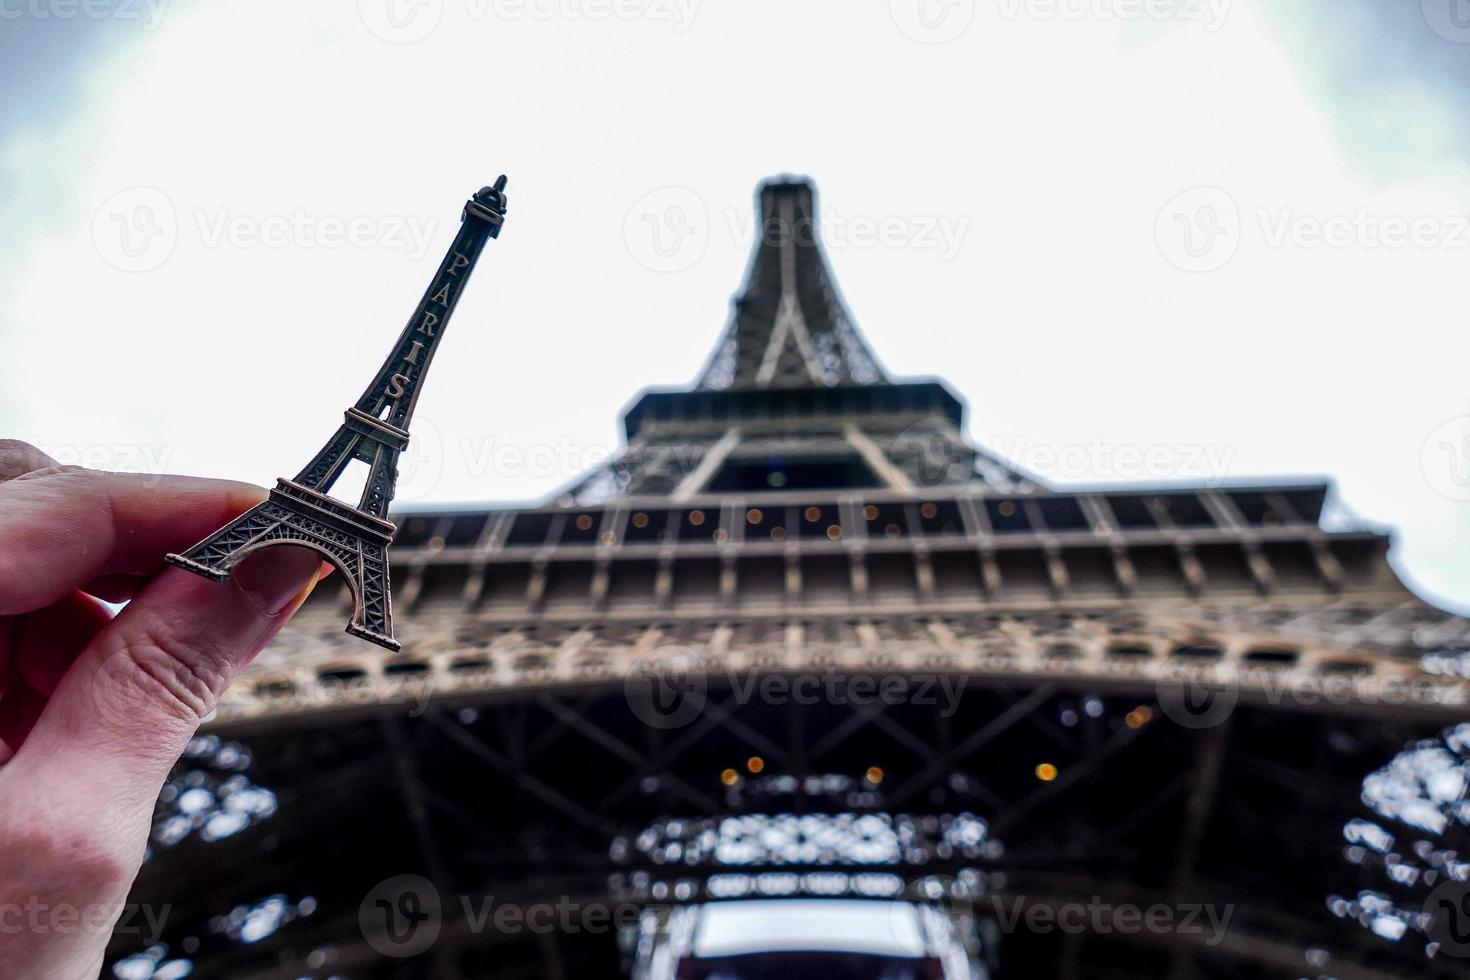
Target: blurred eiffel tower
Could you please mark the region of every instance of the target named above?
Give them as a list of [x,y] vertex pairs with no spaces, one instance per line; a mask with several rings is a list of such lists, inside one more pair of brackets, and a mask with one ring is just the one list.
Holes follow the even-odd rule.
[[[646,390],[624,414],[625,450],[540,505],[401,512],[391,554],[402,655],[387,656],[340,638],[341,593],[321,590],[220,706],[209,737],[242,740],[255,758],[249,777],[279,794],[279,811],[215,844],[159,842],[134,899],[174,902],[173,947],[191,935],[209,975],[399,977],[657,975],[638,952],[676,942],[682,907],[742,895],[882,895],[945,906],[972,976],[1453,976],[1449,958],[1426,959],[1423,923],[1404,912],[1405,938],[1391,943],[1375,917],[1417,907],[1429,878],[1402,873],[1451,852],[1457,817],[1428,850],[1381,844],[1364,777],[1467,711],[1453,664],[1470,642],[1466,621],[1416,599],[1388,566],[1388,535],[1343,518],[1322,481],[1073,490],[1052,486],[965,439],[965,404],[941,381],[891,379],[855,328],[815,235],[816,198],[808,180],[780,176],[758,189],[760,235],[728,326],[694,387]],[[1046,907],[1098,897],[1117,905],[1232,905],[1236,914],[1222,942],[1183,930],[1039,935],[1004,927],[988,901]],[[647,911],[621,932],[477,930],[453,896],[490,894],[501,904],[630,902]],[[388,954],[369,920],[383,880],[407,871],[440,900],[435,941]],[[308,895],[315,910],[245,944],[211,933],[214,917],[275,895],[290,909]],[[196,824],[164,807],[170,842]],[[230,859],[241,875],[205,875],[214,853]],[[818,681],[816,700],[799,700],[801,677]],[[200,760],[234,748],[219,740],[200,747]],[[859,696],[891,682],[900,699]],[[178,783],[211,775],[198,760]]]

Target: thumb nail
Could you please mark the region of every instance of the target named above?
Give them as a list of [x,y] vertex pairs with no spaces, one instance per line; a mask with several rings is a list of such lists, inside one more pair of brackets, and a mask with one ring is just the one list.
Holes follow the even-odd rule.
[[320,555],[306,548],[281,545],[268,548],[262,552],[247,559],[231,576],[237,587],[266,615],[275,616],[287,607],[294,599],[315,582],[322,565]]

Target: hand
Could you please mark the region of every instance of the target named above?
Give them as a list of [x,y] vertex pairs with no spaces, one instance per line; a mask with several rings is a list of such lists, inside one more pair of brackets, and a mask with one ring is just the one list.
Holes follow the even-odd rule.
[[[328,567],[308,549],[277,546],[240,565],[223,586],[164,564],[165,553],[183,551],[266,496],[254,486],[202,479],[113,474],[63,467],[25,443],[0,440],[0,972],[6,976],[68,980],[98,977],[110,932],[141,864],[158,793],[171,768],[224,689],[280,629]],[[102,600],[129,603],[115,618]]]

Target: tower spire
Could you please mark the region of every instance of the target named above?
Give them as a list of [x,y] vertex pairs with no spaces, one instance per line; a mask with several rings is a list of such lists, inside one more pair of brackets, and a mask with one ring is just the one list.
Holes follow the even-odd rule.
[[841,299],[818,240],[814,185],[805,178],[782,176],[766,180],[758,190],[757,239],[745,283],[735,300],[732,319],[698,383],[704,389],[818,387],[887,383],[887,379],[851,319]]

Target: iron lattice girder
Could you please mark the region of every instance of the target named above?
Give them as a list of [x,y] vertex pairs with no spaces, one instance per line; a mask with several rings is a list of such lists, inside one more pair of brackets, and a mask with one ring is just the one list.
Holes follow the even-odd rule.
[[[719,767],[751,754],[750,732],[762,734],[774,759],[802,760],[809,772],[859,772],[877,759],[888,773],[883,784],[904,792],[905,775],[946,759],[944,773],[906,801],[874,797],[863,812],[979,813],[1006,847],[1001,855],[971,863],[993,880],[998,895],[1038,904],[1129,899],[1118,882],[1138,882],[1154,902],[1220,902],[1250,909],[1249,942],[1196,951],[1251,960],[1261,943],[1278,959],[1320,942],[1342,951],[1334,976],[1404,976],[1403,963],[1386,969],[1367,936],[1328,917],[1302,922],[1287,914],[1302,907],[1270,874],[1280,854],[1294,854],[1292,882],[1305,878],[1322,892],[1351,877],[1332,841],[1357,804],[1337,793],[1304,808],[1296,796],[1263,789],[1247,745],[1323,746],[1337,730],[1358,746],[1320,771],[1320,780],[1341,784],[1341,772],[1364,772],[1415,730],[1339,716],[1287,715],[1240,707],[1222,751],[1196,755],[1220,733],[1181,731],[1159,716],[1135,729],[1117,720],[1138,702],[1102,696],[1106,711],[1065,732],[1065,745],[1048,733],[1062,706],[1079,703],[1067,691],[973,689],[948,719],[907,705],[774,706],[714,696],[707,716],[645,749],[609,732],[630,731],[622,692],[481,702],[472,721],[432,706],[425,718],[397,718],[391,727],[345,723],[341,734],[316,745],[286,728],[254,739],[264,784],[285,783],[347,745],[376,735],[433,794],[382,777],[371,765],[359,771],[357,791],[299,797],[253,839],[275,838],[273,860],[296,867],[301,889],[318,897],[324,917],[264,942],[253,953],[258,964],[291,949],[353,944],[356,907],[375,879],[407,871],[432,872],[429,850],[455,857],[434,878],[443,893],[545,902],[570,894],[605,903],[628,896],[608,893],[607,842],[674,813],[718,819],[719,815],[778,811],[793,798],[761,795],[752,784],[729,793],[714,777]],[[1253,808],[1260,822],[1246,825],[1222,816],[1202,821],[1196,835],[1180,834],[1189,806],[1181,777],[1202,759],[1214,770],[1219,796]],[[221,883],[192,882],[177,864],[155,877],[145,872],[136,900],[204,899]],[[629,860],[621,869],[697,879],[742,868],[660,866]],[[1040,753],[1057,763],[1062,777],[1038,784],[1028,770]],[[899,869],[907,877],[956,873],[962,865],[937,862]],[[806,812],[851,810],[853,800],[807,798]],[[345,875],[336,854],[375,854],[372,864]],[[1181,893],[1176,870],[1181,860],[1199,861],[1195,880]],[[1110,787],[1111,808],[1086,803],[1092,785]],[[303,745],[296,759],[274,751],[276,740]],[[1307,760],[1287,751],[1279,765],[1290,773]],[[1082,885],[1057,883],[1057,873],[1082,875]],[[370,826],[349,818],[363,811],[378,814]],[[651,791],[643,781],[649,772],[666,774]],[[212,846],[250,850],[249,839]],[[1173,937],[1144,936],[1134,941],[1169,944]],[[982,780],[997,803],[970,788]],[[692,788],[701,800],[679,792],[676,782]]]
[[[524,619],[613,622],[726,614],[758,619],[775,613],[833,615],[891,609],[895,615],[981,613],[1022,610],[1089,613],[1173,599],[1207,619],[1226,609],[1279,599],[1283,617],[1303,618],[1290,607],[1326,607],[1342,642],[1385,650],[1470,642],[1466,621],[1425,606],[1400,587],[1384,560],[1387,538],[1372,532],[1330,532],[1303,522],[1269,526],[1119,528],[1107,495],[1021,499],[953,495],[926,501],[879,494],[826,497],[803,495],[617,506],[605,509],[565,508],[407,518],[393,555],[402,610],[450,618],[456,605],[463,622]],[[1040,516],[1057,501],[1097,520],[1091,529],[997,528],[991,511],[1020,520],[1033,509]],[[1129,508],[1145,497],[1117,495]],[[1278,625],[1261,620],[1262,633]]]
[[[390,662],[330,645],[330,608],[305,613],[222,701],[212,726],[218,731],[247,730],[271,719],[380,710],[431,699],[473,700],[506,694],[619,687],[629,673],[656,667],[677,654],[691,671],[717,686],[755,674],[921,674],[1022,685],[1050,683],[1153,695],[1165,687],[1199,679],[1227,689],[1240,700],[1306,711],[1367,711],[1381,716],[1459,717],[1470,697],[1462,678],[1430,674],[1391,647],[1389,638],[1424,629],[1421,604],[1395,603],[1364,620],[1361,601],[1341,603],[1142,604],[1093,610],[988,612],[805,617],[774,614],[662,620],[606,618],[594,629],[570,612],[565,620],[496,619],[435,608],[431,624],[412,619],[404,627],[411,657]],[[1464,629],[1464,621],[1449,617],[1437,627],[1442,633]]]
[[[583,506],[568,500],[546,507],[399,515],[400,522],[413,525],[397,539],[405,559],[428,565],[490,559],[522,549],[555,548],[573,558],[586,551],[611,557],[668,551],[697,554],[708,545],[833,545],[823,527],[803,535],[804,514],[812,509],[840,520],[842,547],[861,542],[872,547],[923,542],[934,548],[961,541],[1001,550],[1049,545],[1054,547],[1179,545],[1195,547],[1229,543],[1262,547],[1287,542],[1386,541],[1386,536],[1371,531],[1321,529],[1310,516],[1266,524],[1201,516],[1230,504],[1224,491],[1123,491],[1005,496],[943,486],[904,492],[873,488],[843,492],[799,490],[717,494],[699,493],[672,500],[665,496],[630,497]],[[1193,510],[1187,523],[1141,516],[1134,510],[1150,499]],[[432,527],[448,518],[457,539],[432,546]],[[779,524],[746,520],[751,507],[784,521]],[[702,510],[708,521],[686,526],[689,513]],[[1357,578],[1358,587],[1380,584],[1375,578]],[[772,538],[771,528],[780,526],[786,534]],[[873,510],[894,516],[860,516]],[[800,519],[785,523],[792,512]],[[630,520],[641,512],[644,522]]]

